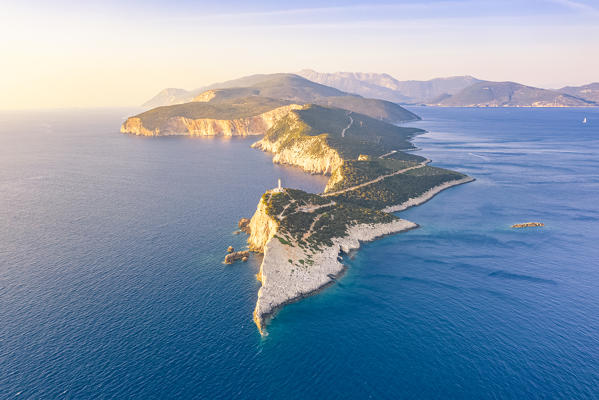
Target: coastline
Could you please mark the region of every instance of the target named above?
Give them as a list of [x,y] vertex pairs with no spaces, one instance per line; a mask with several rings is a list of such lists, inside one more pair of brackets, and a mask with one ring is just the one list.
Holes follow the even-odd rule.
[[461,179],[450,181],[434,187],[428,190],[418,197],[412,198],[400,204],[386,207],[381,211],[391,213],[396,212],[403,211],[411,207],[417,206],[422,204],[432,199],[436,195],[444,190],[448,189],[452,187],[464,184],[475,181],[475,178],[470,177],[466,177]]
[[358,224],[348,228],[347,236],[332,238],[333,244],[314,254],[314,264],[306,269],[300,268],[296,269],[280,268],[283,259],[293,264],[296,260],[302,260],[306,255],[306,251],[297,246],[283,244],[273,236],[265,245],[262,263],[257,277],[262,282],[253,316],[254,321],[262,335],[266,335],[266,325],[283,306],[314,294],[334,283],[337,278],[342,275],[346,267],[339,260],[339,255],[359,248],[362,242],[372,241],[381,237],[417,228],[418,224],[402,219],[398,219],[389,223],[369,224]]

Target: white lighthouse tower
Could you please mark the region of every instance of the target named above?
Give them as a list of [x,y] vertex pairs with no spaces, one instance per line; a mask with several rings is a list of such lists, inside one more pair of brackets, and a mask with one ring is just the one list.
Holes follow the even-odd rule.
[[278,182],[278,187],[274,188],[272,191],[276,193],[282,192],[283,190],[282,186],[281,185],[281,180],[279,177]]

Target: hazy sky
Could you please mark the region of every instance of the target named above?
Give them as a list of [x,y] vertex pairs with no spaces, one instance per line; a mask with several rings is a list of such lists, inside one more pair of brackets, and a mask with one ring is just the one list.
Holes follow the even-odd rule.
[[346,71],[386,72],[401,80],[470,74],[482,79],[515,81],[540,87],[558,87],[599,81],[599,0],[569,0],[381,1],[374,3],[362,1],[170,1],[162,0],[132,1],[50,1],[2,0],[0,10],[0,109],[138,105],[165,87],[195,88],[211,83],[254,73],[292,72],[309,67],[323,72]]

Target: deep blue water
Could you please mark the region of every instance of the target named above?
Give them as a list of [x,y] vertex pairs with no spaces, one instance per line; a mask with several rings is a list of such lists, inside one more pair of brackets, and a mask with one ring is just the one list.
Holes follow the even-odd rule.
[[[348,261],[349,271],[340,282],[320,294],[284,308],[269,327],[269,336],[261,338],[250,319],[259,285],[255,278],[260,258],[226,267],[221,262],[228,244],[241,248],[245,237],[232,235],[238,217],[251,215],[262,192],[282,177],[284,185],[319,192],[327,179],[271,164],[270,155],[248,148],[253,139],[140,138],[118,134],[119,123],[132,110],[95,110],[0,113],[0,398],[65,399],[240,398],[294,399],[433,398],[517,399],[540,398],[585,399],[599,397],[599,110],[567,109],[454,109],[414,108],[425,120],[411,124],[431,131],[415,140],[421,154],[433,159],[434,165],[457,169],[476,178],[476,182],[447,190],[428,203],[400,214],[421,225],[419,229],[366,244]],[[511,230],[512,223],[542,220],[544,229]]]

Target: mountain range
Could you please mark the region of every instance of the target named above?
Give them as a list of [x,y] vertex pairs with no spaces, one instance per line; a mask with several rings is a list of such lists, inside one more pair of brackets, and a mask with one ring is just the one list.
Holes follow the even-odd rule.
[[[295,101],[303,101],[349,109],[346,104],[334,104],[330,101],[323,102],[324,97],[351,96],[345,98],[345,102],[352,101],[366,102],[366,98],[384,100],[394,103],[410,105],[426,105],[460,107],[580,107],[599,106],[599,82],[577,87],[570,86],[559,89],[546,89],[529,86],[514,82],[497,82],[481,80],[471,76],[458,76],[421,81],[415,80],[400,81],[388,74],[351,72],[320,73],[313,70],[305,69],[293,74],[253,75],[229,81],[214,84],[190,91],[173,88],[165,89],[142,105],[148,108],[190,102],[201,93],[211,89],[247,88],[259,83],[264,84],[267,77],[284,76],[288,79],[302,77],[312,82],[320,84],[319,91],[327,95],[318,94],[319,101],[315,101],[314,95],[288,93],[280,93],[290,89],[286,83],[280,89],[275,86],[276,81],[272,81],[269,87],[260,88],[259,92],[262,96]],[[357,100],[360,96],[365,100]]]

